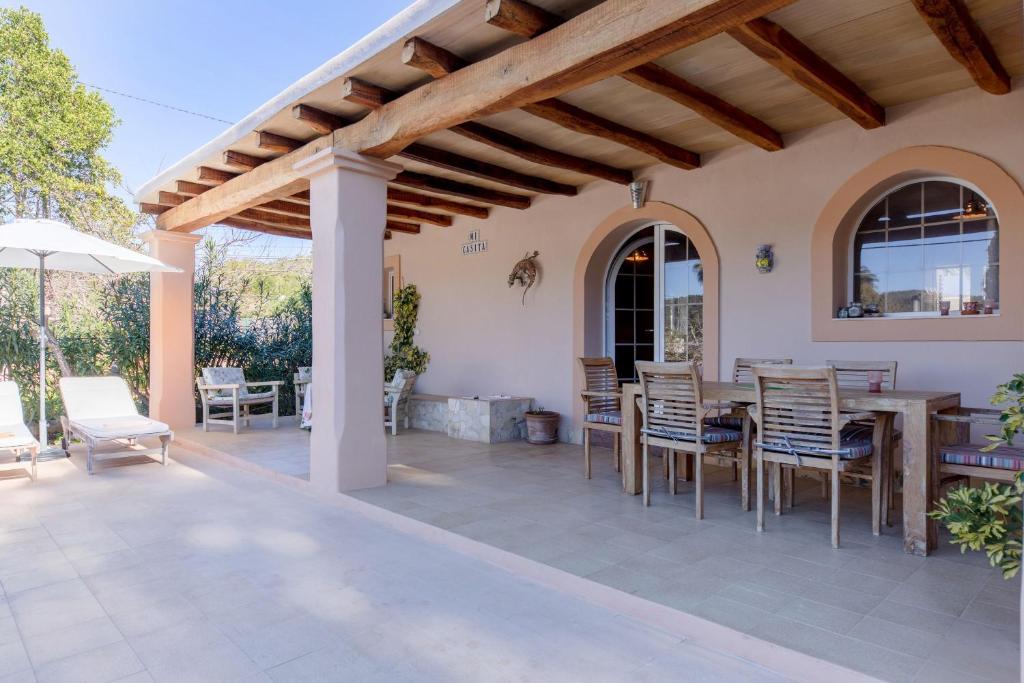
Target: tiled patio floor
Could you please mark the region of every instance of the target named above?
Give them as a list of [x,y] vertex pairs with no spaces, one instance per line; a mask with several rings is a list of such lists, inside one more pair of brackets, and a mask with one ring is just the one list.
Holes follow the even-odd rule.
[[94,477],[86,476],[80,457],[41,463],[39,481],[2,481],[5,514],[0,523],[0,678],[4,681],[191,681],[512,681],[519,680],[668,681],[684,671],[695,680],[761,681],[779,679],[766,669],[708,649],[540,585],[322,500],[179,449],[169,468],[148,464],[100,469]]
[[[961,555],[943,539],[939,551],[927,559],[903,554],[898,526],[875,538],[870,532],[867,491],[843,487],[842,549],[832,550],[828,541],[828,507],[819,497],[817,485],[805,481],[798,491],[795,510],[779,518],[769,515],[767,534],[754,533],[754,514],[740,511],[737,486],[726,471],[712,469],[707,476],[706,520],[694,520],[692,485],[681,482],[677,497],[668,496],[665,481],[657,479],[652,507],[644,509],[639,498],[621,493],[608,450],[596,449],[594,479],[583,480],[581,448],[567,444],[538,448],[521,443],[490,445],[454,440],[436,433],[409,431],[389,440],[389,486],[355,493],[362,500],[616,588],[715,621],[750,634],[892,681],[1018,681],[1019,581],[1005,582],[980,554]],[[280,451],[272,458],[296,472],[306,455],[307,434],[295,429],[279,439],[293,439],[294,448],[287,457]],[[259,442],[262,428],[245,434],[245,446],[232,452],[246,458],[260,459],[259,450],[245,450]]]

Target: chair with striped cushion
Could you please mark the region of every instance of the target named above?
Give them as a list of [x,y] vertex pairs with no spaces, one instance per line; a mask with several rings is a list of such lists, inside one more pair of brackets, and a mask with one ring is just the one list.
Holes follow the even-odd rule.
[[971,427],[975,426],[988,435],[1002,431],[1003,423],[998,419],[1001,411],[988,408],[971,408],[961,407],[954,413],[941,413],[932,416],[933,442],[932,467],[937,474],[934,478],[933,500],[938,499],[944,487],[973,478],[1006,482],[1012,482],[1018,472],[1024,470],[1024,446],[1000,444],[996,449],[982,453],[982,449],[989,444],[972,439]]
[[[877,416],[873,413],[841,413],[839,407],[838,377],[835,368],[811,368],[758,365],[754,370],[756,404],[749,410],[757,423],[758,437],[755,446],[757,469],[757,531],[764,531],[764,487],[766,462],[772,466],[775,492],[775,514],[782,514],[781,470],[783,466],[829,471],[831,486],[831,541],[833,547],[839,548],[840,475],[855,466],[869,464],[868,476],[880,471],[881,429],[855,424],[859,420],[869,420]],[[875,475],[871,478],[872,494],[872,531],[877,535],[880,531],[881,478]]]
[[[706,417],[704,422],[710,426],[723,427],[736,430],[742,429],[745,416],[745,406],[733,403],[726,403],[713,406],[719,410],[720,414]],[[757,364],[780,365],[791,365],[794,360],[787,358],[749,358],[739,357],[734,360],[732,376],[732,382],[751,384],[753,380],[752,368]]]
[[703,462],[705,454],[738,462],[743,473],[743,484],[745,489],[749,470],[747,450],[742,432],[705,425],[704,418],[707,410],[703,404],[700,373],[695,364],[687,362],[667,363],[636,361],[636,369],[641,381],[643,425],[641,434],[643,469],[643,501],[645,506],[650,504],[649,450],[652,445],[665,449],[669,464],[669,486],[671,495],[675,495],[677,488],[677,458],[680,453],[694,462],[696,501],[695,506],[697,519],[702,519],[704,512],[703,489]]
[[622,396],[613,359],[609,357],[600,357],[588,358],[584,357],[578,359],[584,379],[584,390],[580,393],[584,404],[584,421],[582,426],[584,439],[585,473],[587,479],[591,479],[591,430],[608,432],[612,434],[614,467],[618,473],[621,469],[621,449],[622,417],[621,404]]

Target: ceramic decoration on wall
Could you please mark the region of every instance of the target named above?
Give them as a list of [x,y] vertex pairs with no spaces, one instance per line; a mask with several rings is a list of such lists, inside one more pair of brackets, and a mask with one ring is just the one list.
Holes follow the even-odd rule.
[[768,244],[762,244],[757,249],[755,260],[755,265],[758,271],[764,274],[772,272],[774,265],[774,255],[772,245]]
[[517,283],[525,287],[522,298],[522,305],[525,305],[526,292],[535,284],[538,276],[538,268],[535,260],[539,255],[539,251],[534,251],[531,255],[528,251],[523,258],[517,262],[509,276],[507,281],[510,288]]

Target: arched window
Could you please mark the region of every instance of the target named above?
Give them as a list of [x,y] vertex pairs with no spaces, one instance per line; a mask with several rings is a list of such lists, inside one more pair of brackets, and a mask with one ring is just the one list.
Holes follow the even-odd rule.
[[703,269],[698,252],[688,237],[671,224],[660,223],[638,230],[620,247],[612,260],[606,283],[606,353],[615,359],[619,381],[635,381],[635,361],[642,360],[703,362]]
[[977,191],[953,180],[930,179],[902,185],[890,191],[873,205],[860,220],[853,237],[850,299],[866,305],[874,304],[884,316],[924,316],[948,314],[999,312],[999,227],[995,207]]

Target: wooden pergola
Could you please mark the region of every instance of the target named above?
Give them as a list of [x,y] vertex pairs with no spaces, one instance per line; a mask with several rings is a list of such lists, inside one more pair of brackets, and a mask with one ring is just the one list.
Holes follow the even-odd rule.
[[158,229],[185,233],[215,223],[284,236],[310,237],[309,182],[293,167],[325,148],[343,149],[402,165],[403,170],[388,183],[385,240],[394,232],[418,234],[422,225],[451,226],[454,215],[486,219],[492,206],[526,210],[536,194],[573,195],[587,182],[629,183],[637,170],[658,162],[689,171],[714,161],[713,153],[736,144],[751,144],[773,153],[784,148],[786,135],[844,117],[869,130],[885,125],[887,107],[975,85],[990,94],[1008,93],[1011,75],[1024,73],[1019,0],[634,0],[474,0],[460,3],[425,24],[417,34],[374,55],[349,74],[334,79],[270,118],[252,134],[144,197],[141,210],[156,215]]

